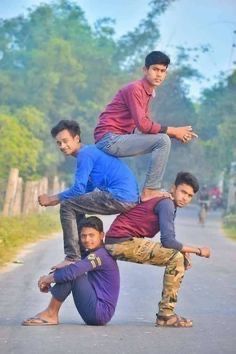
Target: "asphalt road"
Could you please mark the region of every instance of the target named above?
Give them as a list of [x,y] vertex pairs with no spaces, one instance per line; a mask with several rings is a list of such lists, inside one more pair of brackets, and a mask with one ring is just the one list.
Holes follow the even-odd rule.
[[[193,268],[186,273],[179,296],[176,312],[194,320],[194,327],[189,329],[159,328],[154,327],[155,315],[161,291],[163,268],[119,262],[121,274],[121,291],[116,313],[111,322],[105,327],[85,326],[76,311],[71,298],[67,299],[61,311],[59,326],[45,327],[24,327],[20,325],[22,320],[35,314],[44,308],[50,298],[50,294],[41,294],[37,289],[36,283],[40,275],[47,273],[50,266],[61,260],[63,256],[61,235],[49,240],[43,241],[32,247],[28,247],[26,255],[17,257],[22,260],[24,264],[14,264],[6,270],[0,272],[0,354],[72,353],[89,354],[143,354],[156,353],[207,354],[236,353],[236,243],[223,237],[220,227],[220,216],[217,212],[210,214],[205,227],[198,225],[196,216],[198,211],[192,206],[178,212],[176,223],[176,230],[179,240],[188,244],[203,245],[209,245],[212,249],[212,256],[209,260],[193,256]],[[105,225],[109,224],[111,218],[105,217]]]

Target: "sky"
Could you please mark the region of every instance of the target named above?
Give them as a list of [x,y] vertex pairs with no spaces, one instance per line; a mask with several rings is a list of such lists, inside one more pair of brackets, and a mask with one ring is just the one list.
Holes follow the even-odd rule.
[[[161,38],[157,44],[152,49],[163,51],[171,57],[173,63],[176,57],[176,46],[181,46],[194,48],[203,44],[209,46],[209,53],[201,53],[197,61],[189,64],[199,70],[203,77],[200,83],[196,81],[191,81],[190,86],[190,95],[193,99],[197,99],[200,95],[202,89],[211,87],[216,82],[220,72],[229,73],[236,68],[236,0],[176,0],[160,18],[160,28]],[[118,37],[135,28],[138,24],[145,16],[149,9],[149,0],[74,0],[84,11],[87,19],[91,25],[99,18],[108,17],[115,19],[115,24],[116,36]],[[23,13],[27,13],[27,8],[36,6],[42,2],[47,3],[53,2],[53,0],[0,0],[0,18],[11,18]]]

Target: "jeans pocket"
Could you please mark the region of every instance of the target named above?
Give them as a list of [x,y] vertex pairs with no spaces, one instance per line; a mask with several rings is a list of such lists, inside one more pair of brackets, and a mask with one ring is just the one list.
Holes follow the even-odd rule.
[[96,143],[96,147],[101,150],[107,153],[109,153],[111,147],[116,141],[116,140],[119,136],[119,135],[111,133],[107,133],[101,140]]

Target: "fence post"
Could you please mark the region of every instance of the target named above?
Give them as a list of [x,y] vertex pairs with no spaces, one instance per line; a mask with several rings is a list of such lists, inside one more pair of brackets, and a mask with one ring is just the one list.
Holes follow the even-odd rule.
[[5,199],[3,209],[3,216],[9,216],[11,213],[12,206],[15,198],[17,188],[19,171],[17,168],[12,168],[9,175],[8,182],[7,186]]
[[20,177],[18,177],[17,187],[16,190],[15,197],[13,202],[12,209],[10,213],[10,215],[15,216],[17,216],[21,214],[22,204],[23,185],[23,179]]

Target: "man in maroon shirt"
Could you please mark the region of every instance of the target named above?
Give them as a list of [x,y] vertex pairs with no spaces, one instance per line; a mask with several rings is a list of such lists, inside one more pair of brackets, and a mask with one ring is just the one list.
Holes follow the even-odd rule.
[[143,190],[141,196],[141,200],[144,201],[164,194],[160,190],[171,146],[170,138],[175,138],[184,143],[188,143],[193,138],[198,136],[192,130],[192,126],[176,127],[171,127],[163,126],[151,120],[149,109],[150,100],[155,96],[155,89],[162,84],[166,77],[168,67],[170,60],[168,56],[159,51],[153,51],[146,56],[144,69],[144,77],[140,80],[128,84],[119,90],[112,100],[106,107],[104,111],[100,114],[98,123],[95,129],[94,135],[96,144],[98,148],[111,155],[122,157],[151,153],[151,158]]
[[[157,197],[139,204],[132,209],[118,216],[114,221],[106,234],[105,247],[110,254],[117,259],[138,263],[162,266],[166,266],[163,282],[162,300],[159,303],[159,309],[156,321],[156,326],[175,327],[192,327],[192,321],[176,315],[174,311],[177,300],[177,295],[185,272],[191,265],[189,253],[208,258],[211,250],[207,247],[203,247],[184,245],[175,239],[175,234],[174,221],[177,208],[186,206],[190,201],[199,188],[197,179],[191,174],[187,172],[180,172],[177,176],[174,184],[171,190],[173,200],[169,198]],[[161,243],[151,241],[144,237],[151,238],[160,231]]]

